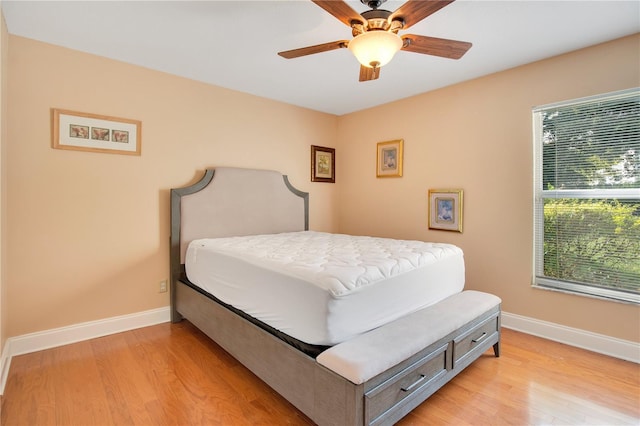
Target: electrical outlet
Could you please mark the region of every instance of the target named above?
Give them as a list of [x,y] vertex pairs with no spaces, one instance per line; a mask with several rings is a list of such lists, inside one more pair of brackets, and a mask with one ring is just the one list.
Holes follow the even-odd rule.
[[162,293],[167,292],[167,280],[163,280],[159,282],[159,292]]

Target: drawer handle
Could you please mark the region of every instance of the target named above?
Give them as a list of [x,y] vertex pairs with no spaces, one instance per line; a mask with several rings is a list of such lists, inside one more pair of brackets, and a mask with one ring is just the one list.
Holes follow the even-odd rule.
[[412,390],[414,388],[420,383],[426,379],[425,375],[420,375],[420,377],[413,383],[409,386],[405,388],[406,387],[404,387],[400,389],[404,392],[408,392]]
[[484,331],[483,334],[479,337],[475,339],[472,339],[472,342],[475,343],[479,342],[484,339],[487,335],[486,331],[485,333]]

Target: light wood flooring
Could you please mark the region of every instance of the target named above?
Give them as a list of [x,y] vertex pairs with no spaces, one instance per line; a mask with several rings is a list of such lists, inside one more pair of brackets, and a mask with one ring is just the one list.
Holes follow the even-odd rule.
[[[163,324],[108,336],[13,358],[4,395],[0,403],[2,426],[17,425],[311,425],[309,420],[188,322]],[[640,368],[637,364],[608,357],[509,330],[503,329],[501,355],[498,359],[489,351],[401,421],[397,425],[609,425],[640,424]]]

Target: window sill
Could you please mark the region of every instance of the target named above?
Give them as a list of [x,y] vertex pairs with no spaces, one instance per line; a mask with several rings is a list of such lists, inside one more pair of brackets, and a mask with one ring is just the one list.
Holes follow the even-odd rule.
[[640,296],[623,293],[624,297],[620,297],[599,295],[582,291],[574,290],[539,284],[532,284],[532,288],[543,290],[579,296],[595,299],[631,305],[640,305]]

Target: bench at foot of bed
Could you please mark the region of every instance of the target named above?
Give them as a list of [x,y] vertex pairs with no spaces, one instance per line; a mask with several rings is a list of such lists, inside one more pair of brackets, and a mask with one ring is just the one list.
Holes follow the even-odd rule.
[[[355,423],[368,425],[393,424],[426,399],[493,345],[495,356],[499,356],[500,324],[500,299],[492,295],[475,291],[464,291],[438,303],[326,350],[317,357],[317,362],[354,384],[362,386],[364,419]],[[327,424],[341,424],[342,418],[327,419]]]
[[500,298],[489,294],[475,291],[465,291],[324,351],[315,359],[296,349],[177,280],[175,311],[177,319],[181,316],[193,323],[270,386],[316,423],[320,425],[383,425],[395,423],[444,385],[492,346],[495,354],[499,356],[500,328]]

